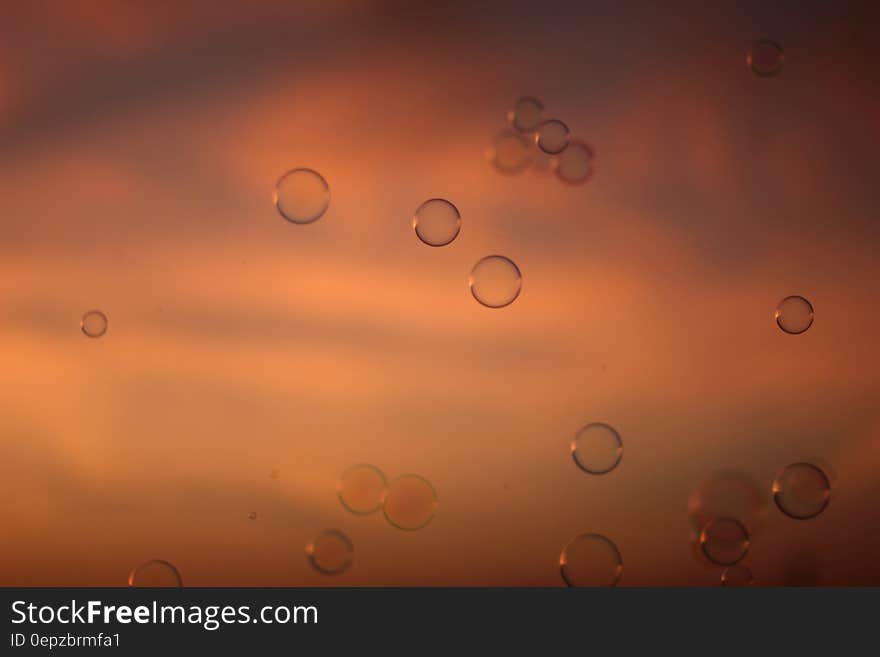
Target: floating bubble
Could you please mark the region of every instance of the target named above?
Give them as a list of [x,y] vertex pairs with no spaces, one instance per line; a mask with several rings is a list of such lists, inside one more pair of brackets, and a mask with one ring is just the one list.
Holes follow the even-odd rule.
[[274,197],[276,207],[282,216],[289,221],[296,224],[306,224],[314,222],[324,215],[329,205],[330,199],[330,191],[326,180],[316,171],[306,168],[298,168],[287,172],[277,181]]
[[358,515],[366,515],[379,510],[382,506],[387,486],[386,478],[380,469],[370,464],[359,464],[350,467],[343,473],[337,488],[339,500],[346,509]]
[[784,52],[782,46],[773,40],[767,39],[760,39],[754,43],[747,53],[747,65],[755,74],[761,77],[772,77],[777,75],[782,71],[784,60]]
[[772,494],[777,507],[786,515],[795,519],[808,519],[816,517],[829,505],[831,484],[829,479],[823,470],[810,463],[795,463],[788,466],[777,476],[772,485]]
[[709,521],[701,532],[699,541],[702,552],[710,561],[718,565],[727,566],[733,565],[744,558],[750,547],[750,541],[748,531],[742,523],[733,518],[717,518]]
[[541,122],[544,108],[542,103],[539,99],[532,97],[521,97],[515,104],[513,109],[508,112],[508,120],[512,127],[521,132],[531,132],[535,130]]
[[310,564],[319,572],[330,575],[342,573],[351,565],[353,558],[353,544],[346,534],[338,530],[332,529],[323,531],[312,541],[306,545],[305,551]]
[[257,513],[255,512],[251,512],[248,514],[248,518],[253,521],[257,519]]
[[461,226],[461,216],[455,205],[445,199],[435,198],[424,202],[416,211],[412,220],[412,225],[419,239],[427,245],[436,247],[448,245],[457,237]]
[[544,152],[551,155],[555,155],[561,153],[568,145],[570,137],[570,132],[568,126],[560,120],[555,119],[551,119],[541,123],[537,128],[535,135],[535,141],[538,147]]
[[469,286],[472,294],[479,303],[490,308],[502,308],[512,303],[520,294],[522,283],[522,278],[520,270],[514,262],[506,257],[498,255],[491,255],[483,258],[473,266],[469,279]]
[[129,575],[128,581],[128,585],[132,587],[165,587],[167,588],[183,586],[182,579],[178,570],[169,562],[162,560],[150,560],[134,568]]
[[586,144],[582,142],[572,141],[556,156],[554,166],[557,177],[566,184],[577,185],[585,183],[592,177],[594,170],[593,160],[594,156],[592,149]]
[[742,564],[736,564],[725,569],[721,576],[721,586],[728,587],[739,587],[750,586],[754,584],[754,576],[749,568]]
[[778,303],[775,313],[775,317],[777,324],[782,331],[789,334],[798,334],[803,333],[809,329],[813,322],[814,316],[814,311],[812,305],[808,300],[801,296],[793,295],[785,298]]
[[390,483],[386,493],[383,504],[383,510],[386,520],[394,527],[405,530],[416,530],[425,527],[433,518],[438,505],[437,493],[429,481],[418,475],[408,474],[399,477]]
[[586,472],[592,474],[604,474],[610,472],[620,463],[623,453],[623,447],[621,438],[615,429],[605,423],[590,423],[580,429],[571,444],[571,454],[576,465]]
[[83,334],[91,338],[98,338],[102,336],[106,333],[108,326],[108,318],[104,313],[98,310],[89,310],[82,316],[80,324],[81,330]]
[[616,545],[605,536],[593,533],[587,533],[574,537],[563,549],[559,560],[562,579],[569,587],[595,587],[616,586],[622,574],[622,557]]
[[494,167],[501,172],[507,174],[515,174],[523,171],[531,165],[533,158],[533,147],[525,137],[511,130],[507,130],[496,135],[487,151],[487,157]]

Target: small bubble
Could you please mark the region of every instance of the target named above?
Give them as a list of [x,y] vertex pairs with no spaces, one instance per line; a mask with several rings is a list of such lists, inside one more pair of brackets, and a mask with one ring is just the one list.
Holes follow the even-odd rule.
[[710,561],[718,565],[727,566],[733,565],[744,558],[750,547],[750,541],[748,533],[744,525],[734,518],[717,518],[709,521],[701,532],[699,540],[702,552]]
[[248,514],[248,518],[253,521],[257,519],[257,513],[252,511]]
[[521,132],[532,132],[537,128],[541,121],[544,108],[543,104],[539,99],[532,97],[523,97],[516,101],[513,109],[508,112],[508,120],[512,127]]
[[560,120],[552,119],[543,122],[538,126],[535,135],[535,141],[538,147],[547,154],[554,155],[561,153],[568,145],[570,137],[570,132],[568,126]]
[[531,165],[533,158],[533,147],[525,137],[511,130],[507,130],[496,135],[487,151],[487,156],[492,165],[499,171],[506,174],[515,174],[523,171]]
[[162,560],[150,560],[134,568],[129,575],[128,581],[128,585],[132,587],[183,587],[182,579],[177,569],[169,562]]
[[778,303],[775,313],[775,317],[777,324],[782,331],[789,334],[798,334],[803,333],[809,329],[813,322],[814,316],[814,311],[812,305],[808,300],[801,296],[793,295],[785,298]]
[[370,464],[359,464],[350,467],[343,473],[337,488],[339,500],[346,509],[355,514],[364,515],[378,511],[382,506],[387,486],[387,480],[380,469]]
[[615,469],[622,459],[623,451],[622,440],[615,429],[605,423],[590,423],[581,428],[571,443],[571,454],[576,465],[586,472],[592,474],[605,474]]
[[309,224],[319,219],[327,210],[330,200],[330,191],[326,180],[316,171],[306,168],[298,168],[287,172],[278,180],[274,194],[274,202],[281,215],[290,222],[297,224]]
[[566,184],[577,185],[585,183],[591,178],[594,172],[594,155],[592,149],[585,143],[572,141],[556,157],[554,166],[557,177]]
[[808,519],[816,517],[825,510],[829,503],[831,486],[829,479],[823,470],[810,463],[796,463],[788,466],[777,476],[772,485],[772,494],[777,507],[786,515],[795,519]]
[[750,569],[744,565],[740,564],[736,564],[725,569],[722,574],[720,582],[723,587],[742,587],[754,585],[754,577]]
[[564,547],[559,559],[560,571],[563,580],[569,587],[609,587],[617,584],[622,574],[622,557],[616,545],[605,536],[593,533],[586,533],[575,537]]
[[108,318],[104,313],[98,310],[92,310],[85,312],[81,319],[80,325],[82,333],[91,338],[98,338],[102,336],[106,333],[108,326]]
[[305,549],[307,557],[311,565],[318,571],[324,574],[338,574],[343,572],[351,565],[353,558],[353,544],[346,534],[338,530],[332,529],[323,531],[312,541],[307,544]]
[[498,255],[491,255],[483,258],[473,266],[469,279],[469,287],[474,298],[481,304],[490,308],[502,308],[512,303],[520,294],[522,283],[522,278],[520,270],[514,262],[508,258]]
[[386,520],[394,527],[405,530],[415,530],[425,527],[433,518],[438,505],[437,493],[429,481],[418,475],[408,474],[399,477],[391,482],[386,493],[383,504],[383,510]]
[[457,237],[461,226],[461,216],[455,205],[444,199],[435,198],[424,202],[416,211],[412,220],[413,227],[420,240],[427,245],[437,247],[448,245]]
[[746,60],[749,68],[757,75],[761,77],[772,77],[777,75],[782,71],[784,60],[784,52],[782,46],[773,40],[767,39],[760,39],[754,43],[748,52]]

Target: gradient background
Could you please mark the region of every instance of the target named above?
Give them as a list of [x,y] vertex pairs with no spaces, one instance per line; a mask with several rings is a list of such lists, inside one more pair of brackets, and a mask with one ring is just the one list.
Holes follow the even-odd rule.
[[[769,504],[746,561],[761,583],[880,584],[880,377],[877,373],[880,107],[876,4],[827,2],[626,3],[533,3],[472,7],[471,3],[315,2],[4,2],[0,19],[0,477],[4,518],[0,583],[10,585],[124,585],[132,566],[155,557],[176,563],[187,585],[560,585],[558,551],[575,534],[593,530],[611,536],[624,555],[623,585],[716,585],[721,571],[695,561],[688,542],[687,496],[711,472],[732,468],[756,480],[769,500],[771,480],[785,464],[810,458],[829,465],[834,485],[830,507],[814,521],[794,522]],[[507,177],[489,167],[483,151],[520,95],[536,95],[596,151],[596,177],[584,187],[568,187],[540,168]],[[420,472],[438,489],[440,508],[428,528],[408,533],[390,528],[380,515],[353,517],[338,503],[334,486],[345,467],[358,462],[376,463],[388,476]],[[312,226],[289,225],[271,205],[274,181],[296,165],[320,170],[331,186],[330,211]],[[523,293],[511,307],[489,311],[470,298],[466,279],[473,262],[495,251],[511,257],[524,273]],[[568,442],[589,421],[610,422],[625,440],[623,463],[609,476],[590,477],[572,464]],[[451,200],[463,214],[462,232],[450,246],[434,250],[419,242],[409,224],[414,208],[435,195]],[[331,579],[309,569],[303,546],[322,528],[343,529],[356,545],[352,569]],[[776,302],[789,294],[805,295],[817,311],[807,334],[784,336],[772,321]],[[749,43],[764,36],[781,42],[787,57],[781,77],[758,79],[744,64]],[[109,331],[98,341],[82,336],[78,319],[91,307],[109,314]]]

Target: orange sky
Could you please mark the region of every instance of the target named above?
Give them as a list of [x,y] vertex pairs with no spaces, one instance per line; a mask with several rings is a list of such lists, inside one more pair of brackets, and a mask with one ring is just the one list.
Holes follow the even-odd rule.
[[[877,17],[843,6],[833,12],[793,4],[788,13],[735,2],[719,13],[682,3],[680,12],[601,5],[590,9],[512,7],[505,12],[429,4],[265,3],[222,10],[203,2],[160,11],[153,3],[96,2],[43,10],[5,8],[0,30],[0,381],[0,478],[10,539],[0,544],[0,584],[124,585],[131,566],[154,557],[175,563],[187,585],[559,585],[558,551],[575,534],[597,531],[615,540],[625,560],[621,585],[716,584],[721,571],[694,561],[688,542],[687,495],[712,472],[735,468],[769,490],[774,474],[787,463],[815,458],[834,470],[831,505],[814,521],[793,522],[770,505],[745,562],[763,584],[781,583],[791,561],[815,563],[822,584],[879,583],[880,418],[878,414],[877,195],[873,173],[880,137],[874,49],[859,27]],[[596,152],[596,175],[586,186],[570,187],[536,168],[511,177],[492,170],[483,153],[514,99],[534,94]],[[441,500],[434,522],[416,533],[394,530],[378,515],[356,518],[339,505],[334,486],[346,466],[373,462],[390,477],[413,471],[430,479]],[[332,189],[328,214],[310,226],[289,225],[272,206],[272,186],[282,172],[301,165],[320,171]],[[510,307],[492,311],[477,304],[466,289],[469,267],[490,252],[509,256],[523,272],[523,293]],[[569,442],[583,423],[608,422],[623,436],[624,456],[618,470],[599,478],[579,471],[569,457]],[[448,198],[462,212],[462,232],[450,246],[431,249],[418,241],[409,223],[414,209],[430,197]],[[303,546],[325,527],[345,530],[356,547],[352,569],[331,579],[309,569]],[[786,46],[785,70],[779,78],[758,79],[744,65],[749,40],[770,35]],[[801,336],[783,335],[772,321],[776,301],[790,294],[804,294],[817,309],[813,327]],[[79,333],[79,317],[93,307],[110,316],[107,335],[91,341]]]

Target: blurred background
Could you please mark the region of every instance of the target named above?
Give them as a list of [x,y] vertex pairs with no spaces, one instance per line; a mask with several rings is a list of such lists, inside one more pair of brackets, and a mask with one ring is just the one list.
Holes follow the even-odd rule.
[[[724,470],[754,482],[761,498],[745,561],[759,584],[880,585],[880,431],[878,349],[880,83],[876,74],[878,5],[865,2],[619,2],[479,4],[463,2],[6,2],[0,11],[0,471],[5,523],[0,579],[3,585],[121,585],[144,560],[163,559],[176,565],[186,585],[561,585],[559,551],[574,535],[595,531],[613,539],[624,560],[620,585],[718,585],[722,568],[696,558],[687,504],[702,483]],[[595,151],[595,175],[583,186],[564,185],[544,166],[505,176],[490,165],[484,151],[518,97],[535,96]],[[374,463],[390,478],[413,471],[427,478],[438,492],[436,515],[423,530],[401,532],[377,514],[355,517],[340,504],[335,487],[347,466]],[[800,522],[779,513],[770,486],[780,469],[801,460],[821,464],[832,484],[830,505],[818,517]],[[271,196],[280,174],[297,166],[318,170],[330,186],[330,209],[312,225],[293,225],[278,215]],[[522,294],[506,309],[483,308],[467,290],[470,267],[490,253],[505,254],[522,270]],[[625,448],[619,467],[605,475],[589,475],[573,464],[569,445],[581,426],[604,421],[618,430]],[[410,224],[415,208],[432,196],[451,200],[462,214],[462,231],[450,245],[434,249],[420,242]],[[325,528],[344,531],[354,547],[351,568],[332,577],[311,568],[303,547]],[[800,336],[782,333],[773,318],[777,302],[792,293],[808,298],[816,309],[813,326]],[[776,77],[757,77],[745,63],[750,44],[765,36],[784,46],[784,69]],[[108,331],[98,340],[82,335],[79,318],[93,307],[108,315]]]

